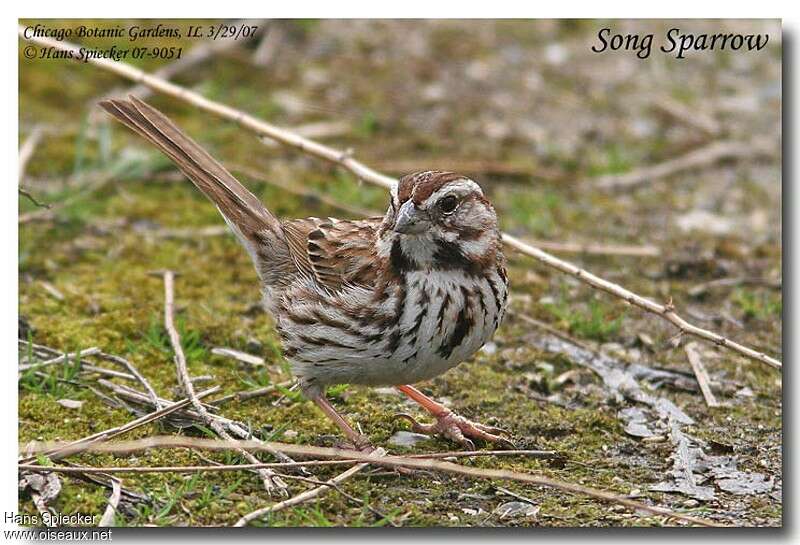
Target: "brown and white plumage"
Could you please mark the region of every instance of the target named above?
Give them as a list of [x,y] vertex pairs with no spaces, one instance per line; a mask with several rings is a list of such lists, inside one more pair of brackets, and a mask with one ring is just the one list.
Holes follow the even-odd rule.
[[308,218],[280,222],[232,175],[164,115],[133,96],[130,101],[112,100],[100,103],[107,111],[162,150],[217,207],[252,257],[262,283],[266,308],[274,315],[285,353],[306,395],[312,399],[349,434],[355,434],[324,398],[324,387],[334,384],[394,385],[428,408],[446,429],[436,429],[455,439],[469,442],[460,432],[476,437],[498,439],[485,427],[462,420],[406,384],[432,378],[465,361],[491,337],[503,318],[507,294],[507,280],[495,211],[476,182],[451,172],[427,171],[404,176],[394,190],[385,216],[358,220]]

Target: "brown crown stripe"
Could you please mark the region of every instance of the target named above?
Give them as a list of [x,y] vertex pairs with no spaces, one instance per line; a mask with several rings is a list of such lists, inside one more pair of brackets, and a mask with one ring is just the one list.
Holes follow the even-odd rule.
[[453,172],[443,171],[424,171],[410,174],[403,177],[398,184],[398,201],[402,203],[413,197],[413,202],[418,205],[422,203],[435,192],[448,182],[464,178],[463,176]]

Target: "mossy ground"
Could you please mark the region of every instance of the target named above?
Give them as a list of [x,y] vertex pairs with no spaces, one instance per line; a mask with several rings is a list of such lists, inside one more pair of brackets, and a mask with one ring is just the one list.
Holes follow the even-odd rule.
[[[702,300],[689,297],[689,288],[718,276],[781,274],[779,160],[758,166],[725,165],[708,173],[618,196],[571,182],[667,158],[677,147],[660,132],[638,140],[612,123],[629,113],[616,102],[641,93],[665,76],[647,72],[619,85],[620,99],[598,85],[584,50],[595,28],[587,22],[557,24],[444,22],[411,27],[389,23],[312,23],[284,23],[287,44],[270,70],[253,70],[247,49],[204,64],[176,79],[208,96],[280,124],[344,118],[355,128],[334,143],[341,148],[353,147],[367,163],[392,169],[387,158],[418,162],[419,167],[458,167],[458,157],[502,162],[515,172],[494,177],[478,172],[508,231],[536,238],[659,245],[664,258],[570,257],[598,274],[659,301],[671,298],[689,319],[780,357],[782,296],[768,287],[750,286],[710,291]],[[164,398],[177,396],[172,356],[162,332],[163,284],[151,271],[176,270],[176,303],[192,376],[211,375],[225,394],[290,378],[268,315],[253,308],[260,294],[250,260],[232,236],[165,238],[155,236],[159,228],[190,228],[221,224],[217,211],[188,182],[176,180],[168,163],[120,126],[88,123],[94,99],[125,82],[88,65],[26,60],[20,56],[20,112],[23,135],[35,123],[52,128],[29,163],[27,186],[44,202],[70,201],[49,220],[21,224],[19,241],[20,313],[34,327],[34,341],[66,351],[95,346],[131,360]],[[684,496],[647,491],[670,468],[668,445],[644,443],[626,435],[611,405],[590,373],[563,390],[578,401],[567,408],[541,400],[529,377],[549,362],[553,376],[576,367],[568,358],[541,352],[525,340],[532,327],[512,314],[496,335],[497,352],[480,354],[447,374],[420,386],[465,416],[509,428],[519,446],[555,450],[565,455],[559,462],[513,458],[477,458],[463,463],[532,472],[623,494],[638,490],[644,499],[732,524],[780,525],[781,500],[768,496],[733,496],[720,491],[716,500],[688,508]],[[534,500],[541,508],[536,519],[502,520],[489,515],[498,504],[514,499],[496,493],[495,483],[438,475],[383,475],[353,477],[343,488],[405,526],[520,525],[573,526],[662,525],[666,521],[554,490],[506,483],[500,485]],[[515,313],[526,313],[584,340],[634,345],[639,331],[652,336],[657,350],[644,358],[651,365],[688,370],[684,350],[663,348],[675,332],[664,322],[580,285],[519,255],[509,256]],[[692,434],[733,446],[743,466],[781,478],[781,386],[778,372],[719,350],[707,363],[710,372],[753,389],[753,397],[728,397],[726,406],[708,409],[699,394],[659,390],[696,419]],[[117,525],[230,525],[243,514],[270,503],[255,474],[237,473],[124,475],[124,487],[148,493],[154,503],[119,513]],[[173,99],[151,99],[227,165],[241,164],[367,209],[383,210],[387,199],[384,191],[359,184],[350,175],[278,148],[266,148],[249,134]],[[491,70],[500,50],[536,57],[551,42],[577,47],[573,73],[534,63],[545,79],[544,90],[531,86],[521,102],[541,98],[542,112],[524,114],[553,132],[553,140],[532,146],[517,134],[497,139],[476,136],[470,124],[486,110],[480,91],[502,95],[504,81],[473,83],[475,90],[452,86],[453,75]],[[88,389],[75,385],[27,378],[19,389],[19,440],[69,440],[130,421],[129,412],[109,408]],[[225,406],[224,415],[250,424],[274,439],[306,444],[331,444],[337,431],[311,403],[298,399],[261,398]],[[338,390],[332,401],[379,446],[406,425],[391,416],[398,411],[416,411],[400,397],[354,386]],[[276,526],[384,526],[388,521],[333,491],[312,503],[278,512],[260,524]],[[718,209],[736,217],[769,216],[764,235],[685,233],[673,226],[672,215],[710,197],[723,199]],[[242,180],[280,217],[336,215],[340,212],[242,176]],[[147,451],[136,458],[83,454],[72,461],[92,466],[205,464],[193,451]],[[108,490],[68,477],[54,507],[61,512],[103,513]],[[583,116],[595,118],[600,132],[577,147],[559,125],[555,103],[568,111],[581,84],[597,90],[573,123],[581,127]],[[266,366],[257,372],[210,353],[218,345],[246,350],[251,337],[260,341]],[[408,97],[409,79],[421,87],[443,82],[456,94],[431,106],[418,96]],[[737,70],[780,78],[780,48]],[[386,26],[436,54],[406,53],[386,32]],[[289,88],[306,108],[295,114],[273,96]],[[113,170],[116,176],[97,191],[83,191],[84,184]],[[434,439],[407,451],[448,451],[453,445]],[[137,429],[128,438],[176,432],[156,424]],[[729,71],[724,57],[701,77],[722,79]],[[700,101],[704,87],[689,78],[687,102]],[[80,410],[64,409],[56,401],[63,398],[86,401]],[[518,115],[514,105],[496,115],[501,123]],[[59,301],[41,287],[44,280],[65,296]],[[327,86],[315,85],[309,73],[328,74]],[[561,174],[549,180],[536,175],[539,168]],[[314,476],[324,480],[337,470],[319,469]],[[20,498],[21,510],[35,512],[29,499]],[[672,71],[697,70],[692,60]],[[208,457],[233,462],[237,456],[219,454]],[[20,213],[35,209],[21,197]],[[154,70],[159,63],[142,61],[139,66]],[[715,192],[719,174],[728,186]],[[549,102],[562,89],[564,102]],[[292,483],[295,493],[308,485]],[[463,40],[466,27],[475,39]]]

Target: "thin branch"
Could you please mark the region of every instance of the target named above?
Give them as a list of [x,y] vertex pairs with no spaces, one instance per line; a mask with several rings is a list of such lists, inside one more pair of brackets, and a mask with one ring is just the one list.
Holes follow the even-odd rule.
[[[238,40],[227,39],[213,40],[209,39],[202,42],[192,48],[178,59],[157,69],[153,74],[165,80],[169,80],[180,74],[191,70],[214,56],[225,53],[263,33],[265,21],[260,19],[246,19],[232,22],[231,25],[259,25],[258,31]],[[127,89],[111,93],[103,98],[120,97],[125,97],[132,94],[144,99],[152,94],[152,90],[143,85],[136,85]]]
[[45,209],[50,209],[52,205],[47,203],[40,202],[27,190],[19,186],[18,191],[19,194],[24,196],[33,204],[37,207]]
[[782,366],[781,362],[767,355],[735,342],[718,334],[691,324],[677,314],[671,301],[663,305],[638,295],[616,284],[601,278],[572,264],[554,257],[535,247],[525,243],[514,237],[504,233],[502,238],[506,244],[528,255],[553,268],[570,275],[587,284],[597,289],[624,300],[630,304],[661,317],[675,325],[681,333],[689,334],[710,341],[719,346],[727,348],[747,357],[778,369]]
[[230,401],[234,400],[239,402],[271,394],[280,391],[280,388],[289,388],[294,382],[294,380],[290,380],[256,389],[238,392],[224,396],[207,403],[217,407]]
[[[169,448],[187,448],[194,449],[195,455],[213,465],[161,466],[122,466],[100,467],[78,466],[71,467],[49,466],[42,466],[34,464],[19,464],[17,469],[29,471],[48,471],[72,475],[93,475],[168,473],[177,473],[181,474],[198,473],[234,472],[267,468],[278,469],[289,469],[301,467],[324,467],[357,464],[358,460],[352,459],[330,460],[313,460],[286,462],[268,462],[241,464],[223,464],[204,458],[195,450],[199,447],[193,444],[188,444],[184,447],[173,445],[165,445]],[[549,459],[560,458],[558,454],[548,451],[510,451],[473,451],[420,454],[407,455],[408,458],[431,459],[454,459],[458,458],[523,456],[535,459]],[[136,450],[117,449],[113,447],[105,449],[89,448],[85,452],[96,452],[125,454]],[[224,446],[219,448],[204,447],[210,451],[235,450],[236,446]],[[282,478],[290,477],[283,474]],[[165,447],[159,444],[158,448]]]
[[667,96],[664,96],[653,102],[652,107],[663,114],[690,128],[701,132],[710,137],[716,137],[720,135],[721,131],[720,125],[712,116],[706,115],[703,111],[694,110],[672,98]]
[[691,365],[707,406],[712,407],[718,407],[719,403],[716,399],[711,389],[709,376],[704,366],[697,344],[693,342],[686,345],[685,350],[688,359]]
[[97,347],[90,347],[79,352],[69,353],[65,353],[51,359],[45,361],[26,364],[20,364],[18,368],[19,372],[24,372],[30,369],[40,369],[52,365],[63,363],[71,359],[77,359],[98,354],[102,351]]
[[[323,458],[355,460],[358,464],[349,470],[333,479],[334,483],[338,484],[367,465],[375,465],[393,468],[404,468],[442,472],[471,478],[521,482],[537,486],[543,486],[556,489],[576,495],[586,496],[602,501],[620,504],[632,509],[645,511],[657,515],[673,518],[697,525],[708,526],[718,526],[716,522],[669,510],[665,508],[649,505],[605,491],[592,488],[577,484],[552,479],[548,477],[515,471],[465,466],[440,460],[415,458],[407,456],[382,456],[380,452],[365,454],[360,451],[270,442],[263,445],[294,455]],[[267,513],[293,505],[317,496],[322,492],[315,489],[280,503],[254,512],[243,517],[236,525],[242,525]],[[172,435],[160,438],[149,438],[126,442],[116,445],[126,451],[137,449],[151,448],[156,445],[162,446],[173,441]],[[97,451],[109,450],[110,445],[97,445]],[[68,468],[47,468],[41,467],[41,471],[64,469]]]
[[[236,123],[260,136],[265,136],[304,153],[338,165],[347,170],[361,180],[390,189],[396,186],[396,180],[355,160],[350,152],[337,150],[270,124],[232,107],[210,100],[195,92],[154,76],[123,62],[100,58],[89,59],[89,63],[145,85],[155,90],[184,101],[198,108]],[[727,348],[747,357],[777,368],[781,368],[781,361],[737,343],[710,331],[692,325],[677,314],[672,304],[661,305],[587,272],[566,261],[561,260],[504,232],[501,237],[506,244],[550,267],[574,276],[581,281],[665,319],[677,326],[680,332],[690,334]],[[762,154],[767,151],[763,145],[733,143],[737,144],[715,152],[718,160],[733,151],[751,154],[757,151]],[[61,51],[72,51],[77,57],[78,47],[70,43],[43,37],[28,40]],[[24,40],[24,27],[18,26],[18,33]],[[703,161],[708,161],[707,150]]]
[[[220,421],[212,416],[198,399],[188,372],[186,359],[182,347],[180,337],[174,323],[174,273],[167,269],[163,274],[165,295],[164,316],[164,321],[173,350],[179,384],[190,400],[195,410],[212,430],[225,440],[233,439]],[[287,485],[279,476],[269,469],[258,470],[265,488],[269,494],[279,490],[285,492]],[[259,463],[258,459],[246,450],[238,449],[241,455],[252,463]]]
[[101,352],[98,356],[102,359],[116,363],[126,368],[144,388],[150,397],[153,404],[156,409],[162,408],[161,407],[158,396],[153,388],[144,376],[127,360],[119,356]]
[[611,190],[630,189],[689,170],[706,167],[727,160],[741,160],[753,158],[774,156],[774,152],[769,143],[763,140],[755,140],[751,142],[729,141],[717,141],[678,157],[657,164],[636,169],[624,174],[618,174],[606,175],[595,178],[590,181],[594,186],[604,190]]
[[531,240],[529,243],[541,249],[557,253],[563,253],[593,255],[604,255],[634,257],[657,257],[661,256],[661,249],[652,245],[633,245],[611,244],[580,243],[560,242],[537,240]]
[[212,354],[228,358],[231,358],[239,362],[252,366],[263,366],[265,362],[264,358],[251,354],[230,348],[224,347],[214,347],[211,351]]
[[[19,370],[26,371],[32,368],[36,368],[53,363],[61,363],[67,360],[64,353],[46,346],[28,342],[22,339],[18,339],[18,344],[26,347],[30,347],[33,353],[40,357],[49,357],[54,359],[39,363],[24,363],[20,365]],[[80,367],[80,372],[89,374],[94,373],[115,378],[119,378],[127,380],[135,380],[135,376],[130,374],[100,367],[93,365],[83,358],[79,359]],[[85,355],[99,355],[100,349],[96,348],[85,349]],[[19,374],[17,378],[22,378]]]
[[319,496],[331,487],[338,488],[338,485],[368,467],[369,463],[360,463],[329,480],[322,485],[270,506],[253,511],[241,517],[234,525],[234,527],[241,527],[245,526],[250,522],[266,515],[310,500]]
[[772,289],[780,290],[782,286],[781,278],[776,280],[767,278],[755,277],[731,277],[726,278],[721,278],[698,284],[689,289],[688,293],[691,297],[698,298],[703,296],[710,290],[717,288],[727,288],[745,285],[766,287]]
[[306,482],[318,485],[321,487],[331,487],[346,498],[367,508],[371,512],[377,516],[388,521],[394,527],[400,526],[392,520],[388,515],[376,509],[366,502],[346,492],[336,483],[332,479],[328,481],[322,481],[311,478],[299,476],[284,476],[284,478]]

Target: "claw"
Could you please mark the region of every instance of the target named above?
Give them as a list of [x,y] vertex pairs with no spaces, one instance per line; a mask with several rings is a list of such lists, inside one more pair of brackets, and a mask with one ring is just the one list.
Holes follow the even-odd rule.
[[514,449],[514,443],[498,434],[508,434],[504,429],[472,422],[451,412],[448,412],[437,417],[435,424],[423,424],[419,422],[411,415],[404,413],[396,413],[393,417],[407,420],[410,424],[413,432],[429,435],[439,434],[450,440],[459,444],[469,450],[475,450],[475,443],[470,439],[480,439],[487,442],[496,443],[504,447]]

